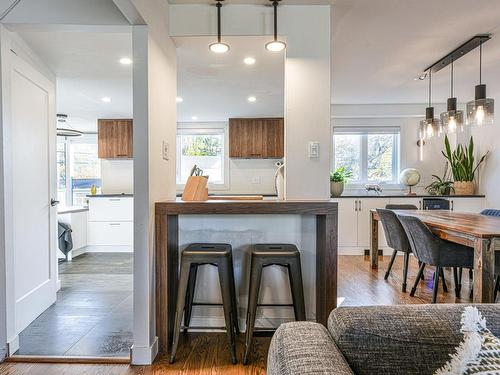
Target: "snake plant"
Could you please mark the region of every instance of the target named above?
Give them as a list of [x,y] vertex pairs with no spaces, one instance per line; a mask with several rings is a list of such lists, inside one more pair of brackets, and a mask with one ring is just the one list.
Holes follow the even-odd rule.
[[456,149],[452,151],[448,137],[446,135],[445,140],[445,149],[442,153],[449,163],[452,173],[454,181],[474,181],[476,172],[479,167],[485,160],[488,152],[481,157],[478,163],[474,165],[475,161],[474,154],[474,144],[472,136],[470,137],[469,146],[457,145]]

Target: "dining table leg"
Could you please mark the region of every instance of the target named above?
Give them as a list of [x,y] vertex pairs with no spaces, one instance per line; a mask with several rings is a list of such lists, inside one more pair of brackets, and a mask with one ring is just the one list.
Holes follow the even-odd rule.
[[495,238],[491,239],[476,238],[474,244],[474,270],[473,295],[473,303],[490,303],[494,302],[493,297],[494,279],[495,245],[500,239]]
[[371,265],[372,269],[378,269],[378,248],[379,244],[378,239],[378,221],[375,217],[375,212],[371,210],[370,215],[370,249]]

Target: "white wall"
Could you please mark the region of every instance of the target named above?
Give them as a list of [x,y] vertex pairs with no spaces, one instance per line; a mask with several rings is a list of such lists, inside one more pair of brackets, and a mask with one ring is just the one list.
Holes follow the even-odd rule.
[[[330,22],[331,10],[330,6],[290,6],[282,5],[279,9],[279,31],[288,43],[285,65],[285,151],[287,168],[285,174],[287,199],[329,199],[330,139]],[[229,35],[272,35],[272,8],[259,5],[226,5],[223,14],[224,34]],[[170,5],[170,32],[172,36],[186,36],[215,35],[216,29],[215,8],[205,5]],[[320,141],[320,157],[315,160],[308,159],[307,146],[309,141]]]
[[101,192],[104,194],[128,193],[133,193],[133,160],[123,160],[101,159]]
[[168,31],[168,20],[169,8],[168,3],[162,0],[132,0],[135,6],[148,26],[133,26],[133,44],[134,76],[133,80],[134,120],[134,343],[132,351],[132,363],[137,364],[147,364],[152,362],[158,350],[155,328],[155,318],[154,245],[154,202],[175,198],[175,153],[171,151],[168,160],[162,159],[162,143],[166,142],[174,149],[176,134],[176,62],[175,47]]
[[192,122],[188,123],[178,123],[178,129],[202,128],[207,129],[224,129],[225,133],[226,165],[228,178],[228,183],[227,187],[219,189],[213,189],[209,188],[210,193],[219,194],[257,194],[272,195],[276,194],[274,182],[274,176],[277,169],[275,164],[278,159],[245,159],[229,158],[229,141],[228,122],[213,122],[195,123]]

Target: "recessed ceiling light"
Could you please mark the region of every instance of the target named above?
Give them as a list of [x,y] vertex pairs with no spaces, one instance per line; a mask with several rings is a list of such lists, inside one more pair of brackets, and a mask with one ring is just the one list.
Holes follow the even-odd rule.
[[250,102],[252,103],[257,101],[255,100],[257,100],[255,96],[249,96],[248,99],[249,103]]
[[132,60],[130,58],[126,57],[121,57],[123,58],[120,58],[119,62],[124,65],[128,65],[132,64]]
[[101,101],[107,103],[111,102],[111,98],[109,97],[103,97],[102,96]]
[[176,102],[179,103],[183,102],[183,98],[181,97],[176,97]]
[[192,116],[191,119],[195,121],[199,119],[198,118],[197,116]]
[[256,63],[256,59],[252,57],[247,57],[243,60],[246,65],[254,65]]

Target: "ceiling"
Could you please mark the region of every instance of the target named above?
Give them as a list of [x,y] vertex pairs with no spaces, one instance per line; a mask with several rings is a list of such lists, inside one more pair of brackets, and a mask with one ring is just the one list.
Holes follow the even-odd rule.
[[[121,57],[132,57],[132,42],[131,33],[83,32],[62,31],[32,32],[21,31],[20,35],[26,42],[57,76],[57,112],[68,115],[67,123],[74,128],[83,131],[97,131],[97,118],[131,118],[133,113],[132,98],[132,65],[123,65],[119,63]],[[104,97],[110,97],[112,102],[106,103],[100,100]]]
[[[420,0],[416,1],[386,0],[334,0],[332,24],[333,45],[332,64],[332,102],[340,104],[375,103],[424,103],[427,99],[427,81],[414,81],[414,77],[431,64],[476,34],[489,32],[497,35],[485,44],[483,50],[483,81],[488,84],[488,96],[500,96],[500,1],[482,0]],[[459,102],[464,102],[473,98],[475,85],[478,79],[478,54],[476,49],[455,63],[455,80],[456,92]],[[433,76],[434,100],[438,102],[445,102],[449,94],[450,69],[446,68]]]
[[[177,47],[178,95],[184,99],[177,107],[178,113],[177,117],[180,122],[225,121],[231,117],[283,116],[284,106],[284,53],[268,53],[263,46],[269,41],[269,37],[251,36],[243,37],[225,37],[224,41],[231,46],[230,53],[219,55],[209,52],[208,45],[214,42],[214,37],[181,37],[173,39]],[[253,57],[257,62],[253,65],[244,65],[243,60],[247,57]],[[251,104],[248,100],[248,96],[254,96],[257,100]]]

